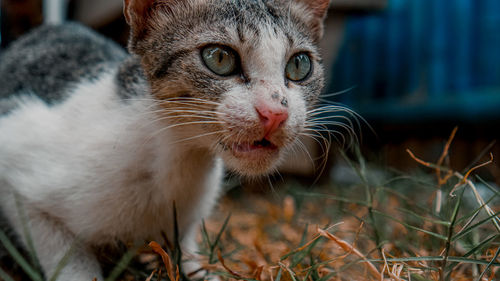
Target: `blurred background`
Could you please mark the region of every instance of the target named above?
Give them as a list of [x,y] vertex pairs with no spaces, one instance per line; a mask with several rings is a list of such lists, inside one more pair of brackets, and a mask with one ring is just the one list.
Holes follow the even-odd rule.
[[[499,147],[495,142],[500,136],[500,0],[333,0],[326,24],[325,37],[321,44],[328,81],[323,103],[339,102],[358,112],[374,130],[374,134],[366,124],[357,129],[363,152],[370,157],[402,170],[416,166],[406,152],[407,147],[424,159],[433,160],[441,151],[445,141],[454,127],[459,125],[459,130],[451,152],[451,167],[461,171],[473,162],[486,151],[492,151],[496,160],[500,155]],[[5,46],[30,29],[44,22],[80,21],[123,45],[127,43],[128,29],[122,14],[122,0],[1,0],[1,47]],[[309,161],[303,161],[304,155],[298,155],[282,169],[283,173],[298,175],[308,178],[314,174],[314,168]],[[487,167],[486,177],[500,179],[498,163]],[[321,156],[324,152],[312,141],[306,141],[313,156]],[[337,152],[332,150],[328,166],[335,166]]]
[[[334,3],[328,23],[340,19],[336,30],[340,30],[338,47],[330,60],[327,93],[333,93],[353,88],[346,93],[335,97],[334,101],[343,103],[354,109],[372,125],[378,137],[365,132],[363,144],[371,153],[379,151],[390,166],[404,169],[416,165],[406,152],[408,147],[426,160],[434,160],[441,150],[453,127],[458,126],[459,130],[450,152],[450,163],[453,168],[460,170],[472,164],[485,149],[492,152],[496,160],[500,155],[498,145],[493,144],[500,134],[500,0],[383,0],[377,1],[359,1],[359,6],[343,9],[340,2],[337,8]],[[499,165],[492,165],[489,169],[498,179]],[[333,44],[333,40],[326,42],[324,49]]]

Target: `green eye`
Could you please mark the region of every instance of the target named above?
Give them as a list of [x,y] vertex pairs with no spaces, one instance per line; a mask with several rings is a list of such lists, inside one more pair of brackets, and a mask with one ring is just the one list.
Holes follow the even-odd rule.
[[201,54],[204,62],[207,67],[213,72],[218,75],[222,76],[226,76],[230,75],[234,73],[237,67],[237,56],[236,52],[231,49],[227,47],[221,46],[208,46],[203,49]]
[[308,55],[304,53],[300,53],[293,56],[289,61],[285,69],[286,77],[290,80],[295,81],[299,81],[303,80],[308,76],[312,69],[311,61]]

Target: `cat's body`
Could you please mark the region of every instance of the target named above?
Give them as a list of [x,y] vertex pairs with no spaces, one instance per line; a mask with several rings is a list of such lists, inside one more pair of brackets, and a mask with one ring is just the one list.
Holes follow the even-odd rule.
[[[116,45],[75,24],[42,27],[12,45],[0,59],[0,208],[17,234],[25,238],[24,226],[28,226],[38,257],[47,277],[51,276],[60,260],[78,240],[68,264],[61,272],[58,280],[102,280],[101,270],[92,251],[96,247],[120,242],[127,243],[161,239],[162,232],[173,237],[173,207],[175,202],[183,248],[188,254],[197,251],[194,235],[197,223],[210,212],[220,192],[223,159],[227,166],[239,173],[252,176],[270,172],[276,165],[284,150],[290,146],[303,129],[307,110],[321,89],[322,75],[315,48],[328,1],[294,2],[282,1],[214,1],[192,0],[170,2],[125,0],[125,15],[133,30],[129,48],[135,55],[129,55]],[[310,59],[309,74],[296,71],[303,62],[295,60],[290,69],[287,63],[298,55],[300,60]],[[226,69],[228,59],[237,68],[231,72],[215,74]],[[186,264],[186,273],[196,269],[196,264]],[[19,214],[19,208],[23,209],[24,217]]]

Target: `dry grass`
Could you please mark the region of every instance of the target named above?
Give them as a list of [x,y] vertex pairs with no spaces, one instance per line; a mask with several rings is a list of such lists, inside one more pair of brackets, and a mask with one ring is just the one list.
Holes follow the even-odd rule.
[[[325,184],[312,189],[290,181],[271,194],[237,194],[244,191],[234,191],[224,198],[214,215],[204,223],[199,238],[201,247],[198,258],[204,267],[199,273],[207,272],[205,278],[217,277],[224,280],[268,280],[272,281],[295,280],[495,280],[500,278],[498,257],[500,232],[498,213],[500,191],[474,174],[476,170],[494,161],[493,156],[484,155],[485,161],[473,164],[471,169],[460,172],[449,169],[449,151],[456,131],[455,129],[435,163],[421,159],[409,147],[408,154],[422,170],[410,175],[367,164],[359,154],[354,161],[345,156],[345,162],[357,177],[350,185]],[[142,261],[128,266],[134,251],[124,257],[110,279],[125,280],[178,280],[187,278],[179,273],[180,252],[175,243],[169,247],[152,242],[148,254],[142,250],[137,260]],[[372,176],[382,171],[383,176]]]
[[[449,169],[449,150],[456,132],[456,128],[452,133],[436,163],[427,162],[408,152],[417,164],[428,168],[429,174],[406,175],[395,172],[386,174],[386,178],[377,182],[370,178],[370,169],[361,157],[354,161],[346,160],[359,177],[359,183],[351,186],[337,186],[330,184],[312,191],[299,188],[288,188],[288,194],[276,196],[283,198],[282,202],[261,197],[235,201],[225,199],[218,214],[208,225],[208,233],[224,232],[218,244],[219,260],[205,259],[205,267],[213,273],[231,280],[437,280],[497,280],[500,229],[498,215],[498,191],[480,178],[472,176],[474,171],[493,162],[493,156],[489,154],[489,160],[475,165],[463,173]],[[221,226],[222,215],[226,213],[232,213],[231,220],[225,228]],[[481,196],[487,189],[490,193],[486,199]]]

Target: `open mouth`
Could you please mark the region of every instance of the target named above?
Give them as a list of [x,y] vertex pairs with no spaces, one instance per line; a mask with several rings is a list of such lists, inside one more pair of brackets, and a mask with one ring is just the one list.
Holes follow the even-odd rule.
[[226,144],[222,144],[225,150],[230,150],[234,153],[240,154],[245,153],[256,153],[268,151],[274,151],[278,149],[278,147],[265,138],[261,140],[245,143],[246,142],[240,143]]

